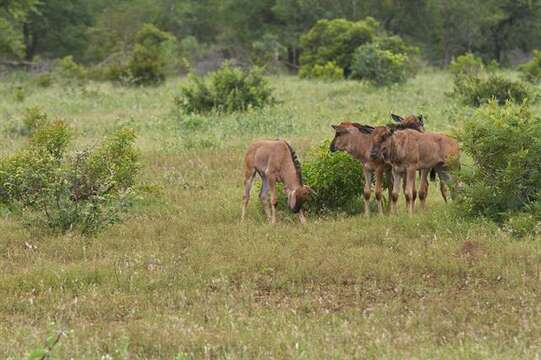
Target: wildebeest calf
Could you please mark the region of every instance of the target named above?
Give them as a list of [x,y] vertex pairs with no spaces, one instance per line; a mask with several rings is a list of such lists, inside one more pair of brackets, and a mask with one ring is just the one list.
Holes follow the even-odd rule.
[[[305,218],[303,214],[302,207],[303,203],[307,200],[311,192],[310,188],[303,184],[300,163],[295,152],[287,142],[282,140],[260,140],[250,145],[245,155],[245,170],[244,191],[241,220],[244,220],[247,205],[249,201],[252,184],[257,173],[262,179],[262,186],[260,194],[260,199],[262,203],[268,219],[271,223],[276,223],[276,206],[277,200],[276,187],[276,183],[280,182],[284,184],[288,200],[289,207],[294,213],[298,213],[301,223],[305,223]],[[271,196],[269,205],[269,191]]]

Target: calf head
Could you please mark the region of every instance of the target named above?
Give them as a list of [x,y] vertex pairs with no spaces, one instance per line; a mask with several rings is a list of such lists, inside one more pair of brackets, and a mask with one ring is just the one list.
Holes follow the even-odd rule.
[[418,115],[419,116],[411,115],[404,117],[398,116],[400,115],[391,114],[391,118],[397,123],[401,125],[405,128],[408,128],[420,131],[420,132],[424,132],[424,119],[422,114]]
[[372,140],[371,158],[375,160],[382,159],[386,161],[390,158],[389,154],[390,150],[390,141],[393,134],[395,130],[392,128],[384,126],[377,126],[373,131],[371,136]]
[[331,143],[330,148],[330,152],[343,151],[350,152],[355,142],[355,136],[360,132],[368,135],[372,132],[374,128],[368,125],[362,125],[357,123],[343,122],[338,125],[330,125],[335,131],[335,136]]
[[301,209],[303,204],[309,199],[310,195],[313,191],[309,186],[304,185],[288,193],[288,204],[290,208],[294,213],[298,213]]

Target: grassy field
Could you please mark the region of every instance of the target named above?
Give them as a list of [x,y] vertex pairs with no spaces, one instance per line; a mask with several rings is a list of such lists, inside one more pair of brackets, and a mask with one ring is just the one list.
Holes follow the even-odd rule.
[[444,95],[451,90],[451,79],[446,73],[427,71],[401,87],[377,89],[356,82],[320,83],[282,77],[271,80],[281,104],[266,110],[223,116],[178,116],[172,103],[182,80],[172,80],[160,88],[128,89],[93,83],[82,89],[24,87],[25,100],[15,101],[15,83],[6,80],[0,85],[1,155],[9,154],[24,144],[25,139],[16,133],[24,107],[39,105],[53,117],[65,119],[77,132],[77,146],[94,145],[119,125],[136,128],[143,167],[140,181],[158,185],[163,191],[139,204],[125,221],[92,238],[47,235],[23,227],[4,210],[0,217],[0,358],[20,359],[44,343],[47,336],[61,330],[67,332],[53,352],[53,358],[101,359],[281,358],[358,358],[535,359],[541,356],[541,242],[539,238],[514,239],[491,223],[461,217],[451,206],[445,206],[432,185],[428,211],[409,216],[365,218],[361,216],[309,217],[307,226],[300,226],[294,217],[280,212],[278,225],[267,225],[254,192],[246,224],[239,224],[242,184],[242,155],[253,138],[288,138],[303,159],[312,147],[333,136],[329,125],[348,119],[366,123],[388,123],[390,111],[398,114],[423,113],[428,130],[451,132],[472,112]]

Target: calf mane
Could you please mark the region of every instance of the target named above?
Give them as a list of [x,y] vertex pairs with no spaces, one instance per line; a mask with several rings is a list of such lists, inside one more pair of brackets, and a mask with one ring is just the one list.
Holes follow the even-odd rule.
[[303,184],[303,182],[301,168],[301,164],[299,159],[295,151],[287,141],[285,141],[288,147],[290,154],[292,160],[294,165],[297,178],[300,183],[301,187]]

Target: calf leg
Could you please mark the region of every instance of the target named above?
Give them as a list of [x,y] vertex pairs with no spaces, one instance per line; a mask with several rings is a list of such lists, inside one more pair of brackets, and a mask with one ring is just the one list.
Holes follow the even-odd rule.
[[381,216],[383,213],[382,198],[383,176],[383,171],[384,171],[383,167],[379,167],[381,168],[377,168],[375,174],[376,174],[375,189],[375,194],[378,210],[378,212]]
[[392,173],[393,177],[393,189],[391,195],[391,212],[395,214],[397,214],[397,203],[400,192],[401,174],[400,172],[393,169]]
[[415,188],[416,170],[417,169],[413,168],[412,169],[408,169],[406,173],[406,186],[405,195],[407,207],[410,215],[414,214],[413,213],[415,201],[414,194]]
[[371,195],[371,186],[372,174],[370,170],[365,167],[363,168],[365,180],[363,195],[364,197],[364,208],[365,216],[369,217],[369,203]]
[[276,223],[276,209],[277,201],[276,186],[276,182],[273,178],[269,178],[269,186],[271,197],[271,223],[274,224]]
[[247,170],[245,174],[244,187],[244,191],[242,204],[241,221],[241,222],[244,221],[246,210],[247,207],[249,202],[251,189],[256,172],[253,170]]
[[269,181],[267,177],[266,176],[262,176],[262,186],[261,191],[259,196],[261,201],[268,221],[271,221],[271,211],[269,205],[269,199],[268,195],[269,189]]
[[298,214],[299,220],[301,224],[305,224],[306,222],[306,220],[302,209],[301,209]]
[[443,198],[446,204],[448,201],[448,187],[447,183],[448,179],[448,175],[446,174],[437,173],[440,181],[440,191]]
[[421,205],[421,208],[424,209],[426,208],[426,199],[428,195],[429,184],[428,181],[428,176],[430,169],[422,169],[421,172],[421,181],[419,189],[419,197]]

